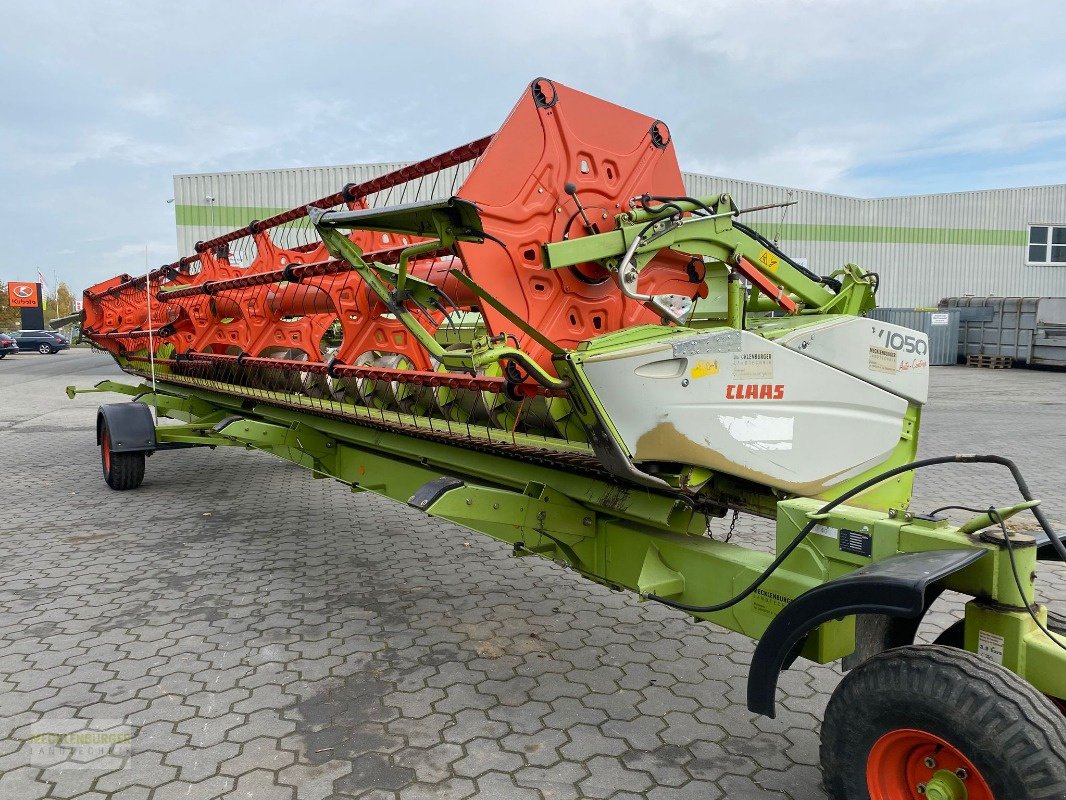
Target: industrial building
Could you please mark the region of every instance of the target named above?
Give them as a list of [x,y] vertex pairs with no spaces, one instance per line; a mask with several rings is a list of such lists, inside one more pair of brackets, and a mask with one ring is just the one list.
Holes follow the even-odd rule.
[[[728,192],[741,208],[796,200],[796,205],[753,213],[744,220],[816,271],[825,275],[849,261],[881,275],[880,305],[903,307],[931,306],[948,296],[1066,296],[1066,184],[1031,187],[869,199],[736,180],[694,173],[683,174],[689,194],[697,196]],[[173,177],[178,253],[191,254],[195,243],[339,190],[344,184],[362,182],[405,165],[399,162],[342,166],[181,175]],[[470,165],[463,165],[408,196],[393,195],[387,202],[395,203],[446,195],[461,183]],[[292,230],[293,243],[304,240],[307,230]]]

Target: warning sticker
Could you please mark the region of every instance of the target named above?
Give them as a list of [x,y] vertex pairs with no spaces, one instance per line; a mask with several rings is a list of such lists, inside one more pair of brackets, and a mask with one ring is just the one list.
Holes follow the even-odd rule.
[[897,374],[897,354],[894,350],[872,346],[869,349],[869,368],[871,371],[891,374]]
[[697,379],[718,374],[719,370],[719,363],[715,360],[699,360],[693,366],[691,372],[692,379]]
[[758,261],[771,272],[775,272],[777,271],[780,260],[766,249],[763,249],[760,253]]
[[734,355],[733,364],[733,377],[738,380],[759,379],[769,379],[773,377],[773,353],[744,353]]
[[978,635],[978,644],[977,655],[1002,666],[1004,658],[1004,638],[1000,636],[987,631],[981,630]]

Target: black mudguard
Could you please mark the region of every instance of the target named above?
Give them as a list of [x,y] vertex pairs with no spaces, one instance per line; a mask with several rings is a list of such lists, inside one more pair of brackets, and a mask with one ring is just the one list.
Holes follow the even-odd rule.
[[101,443],[103,430],[106,423],[110,438],[111,451],[116,453],[129,452],[154,452],[157,448],[155,432],[155,425],[151,410],[147,405],[139,402],[122,402],[101,405],[98,410],[96,430],[97,445]]
[[756,647],[748,677],[747,702],[750,711],[773,718],[775,714],[777,682],[780,671],[790,666],[800,652],[808,634],[819,625],[829,620],[859,614],[873,614],[911,618],[921,616],[927,607],[926,594],[932,584],[980,559],[987,552],[979,549],[957,549],[902,554],[886,558],[809,590],[792,601],[774,618]]

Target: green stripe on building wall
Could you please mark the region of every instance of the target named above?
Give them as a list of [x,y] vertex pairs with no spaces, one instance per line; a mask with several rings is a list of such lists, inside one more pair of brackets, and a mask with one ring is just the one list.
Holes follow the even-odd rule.
[[288,208],[211,205],[180,205],[175,206],[176,222],[178,226],[196,226],[238,228],[248,225],[252,220],[261,220],[285,212]]
[[[926,227],[878,226],[799,223],[756,222],[751,225],[767,237],[779,236],[782,240],[856,243],[1001,246],[1022,247],[1027,244],[1027,232],[1023,230]],[[234,206],[176,205],[176,219],[178,226],[200,226],[238,228],[245,226],[253,220],[261,220],[289,210],[285,208]]]
[[779,235],[784,240],[892,244],[1023,246],[1027,243],[1027,232],[1022,230],[954,228],[874,226],[826,224],[758,222],[752,225],[764,235],[771,236]]

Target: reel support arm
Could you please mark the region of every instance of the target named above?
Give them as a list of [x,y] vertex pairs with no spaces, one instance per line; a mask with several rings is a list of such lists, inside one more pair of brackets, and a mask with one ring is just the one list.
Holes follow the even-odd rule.
[[610,232],[544,244],[544,264],[552,270],[587,262],[598,262],[618,276],[631,292],[636,290],[636,275],[660,251],[667,249],[724,263],[739,271],[777,306],[791,313],[799,312],[801,303],[805,310],[821,313],[831,309],[835,313],[859,314],[874,307],[872,287],[857,269],[845,271],[840,291],[833,293],[824,283],[809,276],[744,229],[731,223],[736,211],[728,195],[718,195],[696,200],[679,200],[671,204],[689,215],[677,219],[674,209],[648,211],[640,209],[618,215],[619,228]]

